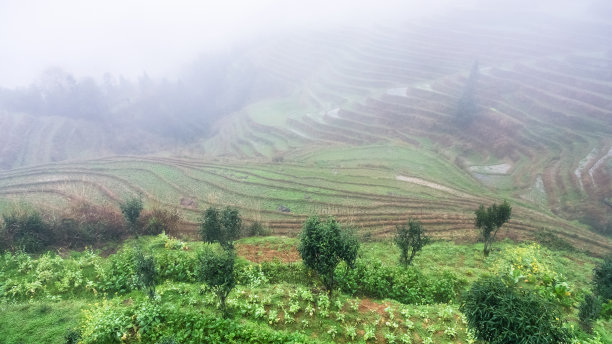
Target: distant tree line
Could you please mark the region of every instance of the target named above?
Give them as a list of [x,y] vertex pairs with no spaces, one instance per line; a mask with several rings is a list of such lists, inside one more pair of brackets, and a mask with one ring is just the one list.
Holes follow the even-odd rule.
[[231,54],[203,55],[187,67],[177,81],[161,80],[150,78],[145,72],[135,81],[106,73],[100,82],[91,77],[78,78],[68,72],[58,68],[51,68],[42,73],[39,78],[28,86],[12,89],[0,88],[0,112],[23,113],[35,116],[56,116],[101,122],[108,125],[109,130],[116,127],[138,128],[154,134],[187,142],[210,134],[210,125],[221,116],[234,112],[253,100],[279,92],[283,87],[263,73],[259,73],[256,67],[240,55],[239,51]]

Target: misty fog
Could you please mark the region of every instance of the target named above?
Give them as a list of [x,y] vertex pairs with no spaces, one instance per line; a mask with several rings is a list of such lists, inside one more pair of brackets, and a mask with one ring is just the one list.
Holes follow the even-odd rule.
[[[282,97],[310,90],[304,85],[328,83],[357,56],[373,56],[368,64],[347,72],[353,77],[374,75],[389,68],[383,49],[398,50],[407,63],[419,66],[419,71],[403,75],[401,70],[391,71],[396,76],[373,86],[381,88],[402,87],[423,80],[467,72],[476,60],[484,69],[545,56],[583,52],[609,53],[611,27],[608,21],[609,8],[604,1],[583,2],[469,1],[458,4],[453,1],[362,1],[310,2],[290,1],[168,2],[120,1],[88,2],[63,0],[51,2],[44,1],[4,2],[0,5],[0,86],[0,123],[11,130],[3,133],[2,167],[108,154],[147,153],[196,143],[215,134],[219,120],[258,100]],[[80,149],[69,150],[51,147],[51,155],[19,161],[18,152],[26,149],[20,139],[29,132],[43,129],[45,125],[59,118],[70,128],[69,142]],[[341,106],[346,99],[331,100],[328,107]],[[343,86],[349,95],[357,84]],[[89,135],[93,128],[99,134]]]

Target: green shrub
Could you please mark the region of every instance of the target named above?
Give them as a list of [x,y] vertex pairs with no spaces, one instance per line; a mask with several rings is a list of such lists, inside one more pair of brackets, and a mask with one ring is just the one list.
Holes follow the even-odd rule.
[[406,304],[426,304],[446,302],[450,302],[455,299],[463,283],[452,272],[446,271],[426,276],[415,268],[406,268],[384,266],[380,260],[366,261],[358,258],[354,269],[348,271],[340,269],[336,270],[336,278],[340,290],[348,294],[382,299],[387,298],[393,299]]
[[183,250],[179,250],[171,248],[167,248],[164,250],[156,254],[156,259],[158,275],[160,280],[169,280],[177,282],[185,282],[192,283],[197,280],[198,261],[196,252]]
[[332,216],[326,222],[322,222],[318,217],[312,216],[305,221],[301,234],[298,250],[305,266],[313,270],[318,274],[329,294],[331,294],[336,285],[335,276],[335,270],[339,263],[343,260],[350,266],[354,265],[359,247],[358,241],[353,237],[351,233],[341,230],[340,226]]
[[593,285],[593,291],[606,302],[612,298],[612,254],[606,257],[602,263],[598,265],[594,268]]
[[225,247],[232,248],[233,246],[233,241],[239,238],[242,221],[236,208],[227,207],[221,212],[217,209],[213,207],[209,207],[204,213],[199,232],[204,242],[213,243],[218,243]]
[[134,272],[136,271],[135,265],[134,252],[133,250],[128,248],[110,256],[104,260],[104,263],[96,266],[96,283],[98,291],[103,291],[109,293],[118,293],[123,294],[131,291],[137,288],[138,286],[137,280]]
[[136,278],[137,282],[141,289],[145,290],[151,299],[153,299],[155,295],[155,290],[157,274],[157,271],[155,263],[155,258],[152,256],[145,256],[141,251],[137,251],[134,256],[135,262],[134,261]]
[[534,243],[527,245],[519,245],[510,247],[501,252],[493,262],[492,269],[497,275],[504,279],[507,284],[511,284],[517,287],[526,288],[535,290],[550,301],[557,303],[568,309],[576,302],[573,289],[567,282],[564,276],[553,269],[552,264],[551,252],[547,249],[541,247],[538,243]]
[[235,253],[230,250],[224,250],[220,253],[215,252],[212,250],[204,250],[199,256],[199,266],[198,275],[200,280],[208,284],[219,298],[221,309],[224,315],[227,315],[226,299],[229,294],[236,284],[236,281],[234,273],[235,257]]
[[124,215],[125,219],[129,226],[130,232],[138,237],[138,221],[141,213],[143,209],[143,203],[142,199],[138,198],[131,198],[126,201],[121,203],[120,206],[121,211]]
[[612,317],[612,300],[608,300],[608,302],[602,304],[600,315],[602,319],[606,320],[610,320]]
[[399,248],[401,253],[400,258],[400,263],[405,267],[410,265],[416,254],[419,251],[430,242],[430,237],[425,236],[423,227],[420,222],[410,219],[408,225],[396,226],[396,233],[394,238],[394,242]]
[[84,322],[82,326],[82,344],[96,344],[119,343],[128,336],[130,329],[133,328],[133,312],[131,309],[122,307],[118,304],[119,300],[113,301],[109,301],[105,299],[100,302],[94,304],[91,308],[84,310],[83,314]]
[[1,234],[4,247],[14,251],[22,249],[26,252],[32,253],[39,252],[47,248],[47,246],[53,242],[53,233],[52,226],[48,223],[44,221],[40,213],[34,211],[32,212],[15,211],[7,215],[3,215],[3,221],[4,223]]
[[260,222],[256,221],[255,221],[248,227],[247,232],[249,236],[264,236],[269,234],[269,230],[263,227],[263,226]]
[[602,310],[601,300],[597,297],[591,294],[587,294],[584,299],[579,306],[579,316],[581,327],[586,331],[590,333],[592,330],[592,325],[595,320],[600,316],[601,308]]
[[499,277],[489,277],[476,281],[463,297],[463,302],[460,309],[466,316],[469,328],[474,331],[477,338],[492,344],[513,343],[569,343],[571,338],[568,331],[563,327],[563,323],[556,308],[551,304],[532,291],[513,287],[508,285]]
[[270,262],[263,262],[260,264],[261,270],[270,283],[275,284],[284,282],[291,283],[309,285],[313,282],[312,276],[310,275],[307,267],[301,263],[283,263],[277,260]]
[[65,335],[64,336],[64,344],[77,344],[82,337],[81,332],[80,330],[71,328],[67,330]]

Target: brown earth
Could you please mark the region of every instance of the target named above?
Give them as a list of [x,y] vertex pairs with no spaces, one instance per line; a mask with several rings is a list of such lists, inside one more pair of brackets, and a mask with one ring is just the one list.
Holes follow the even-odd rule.
[[295,248],[289,249],[290,250],[249,244],[237,244],[236,248],[238,255],[243,257],[255,263],[268,262],[274,261],[276,259],[286,263],[291,262],[295,262],[300,260],[299,254]]

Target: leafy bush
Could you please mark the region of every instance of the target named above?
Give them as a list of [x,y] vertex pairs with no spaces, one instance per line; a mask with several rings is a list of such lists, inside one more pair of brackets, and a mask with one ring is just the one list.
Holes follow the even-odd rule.
[[461,287],[462,283],[452,272],[446,271],[428,276],[413,268],[406,269],[397,267],[384,266],[381,261],[377,260],[367,262],[362,259],[357,259],[354,269],[346,271],[336,270],[336,277],[340,289],[346,293],[382,299],[387,298],[393,299],[406,304],[427,304],[445,302],[449,302],[455,299]]
[[477,338],[493,344],[512,343],[569,343],[571,338],[569,332],[563,327],[563,323],[557,310],[552,305],[532,291],[517,288],[508,285],[499,277],[488,277],[475,282],[470,289],[463,297],[463,303],[459,309],[466,315],[469,328],[473,330]]
[[312,275],[310,275],[307,267],[301,263],[283,263],[277,260],[270,262],[262,262],[260,265],[263,273],[270,283],[274,284],[283,282],[308,285],[312,283]]
[[80,330],[74,329],[68,329],[65,334],[64,337],[64,344],[77,344],[82,337],[81,332]]
[[138,220],[142,211],[143,207],[143,202],[141,198],[131,198],[126,201],[121,203],[120,206],[121,211],[125,218],[125,219],[129,226],[130,232],[138,237]]
[[[399,247],[401,254],[400,261],[405,268],[410,265],[416,254],[420,250],[429,243],[430,239],[429,237],[425,236],[424,231],[420,222],[410,219],[408,225],[396,226],[396,234],[394,238],[394,243]],[[408,255],[409,251],[411,255]]]
[[334,218],[330,217],[326,222],[322,222],[318,217],[314,216],[307,219],[303,226],[300,238],[300,243],[298,247],[299,252],[304,264],[319,275],[329,294],[331,294],[335,284],[335,269],[342,259],[346,261],[349,266],[353,265],[357,255],[359,244],[357,240],[348,232],[343,232]]
[[591,294],[587,294],[582,302],[580,303],[578,316],[579,314],[580,323],[583,329],[590,333],[592,330],[592,325],[595,320],[600,316],[601,308],[602,310],[601,300],[595,296]]
[[7,215],[3,215],[3,219],[4,225],[1,232],[1,239],[5,248],[15,251],[22,248],[25,252],[39,252],[46,248],[53,240],[53,235],[52,226],[48,223],[44,221],[40,213],[33,211],[21,211],[17,210]]
[[134,272],[136,271],[134,253],[135,253],[133,249],[128,248],[110,256],[104,260],[104,263],[96,266],[96,284],[98,291],[102,291],[110,293],[118,293],[123,294],[138,288],[138,283]]
[[95,344],[118,343],[127,338],[130,329],[133,328],[133,312],[131,309],[122,307],[118,304],[119,300],[109,301],[105,299],[100,302],[96,303],[90,308],[83,311],[84,322],[82,326],[82,344]]
[[164,250],[156,253],[156,263],[159,279],[164,280],[169,280],[177,282],[187,282],[191,283],[196,281],[196,277],[198,268],[198,264],[197,253],[195,252],[182,249],[180,251],[172,247],[174,246],[169,246]]
[[155,295],[155,288],[156,284],[157,270],[155,264],[155,260],[153,256],[145,256],[141,251],[137,251],[134,256],[135,262],[135,271],[137,282],[140,287],[145,290],[151,299],[153,299]]
[[260,222],[256,221],[255,221],[247,228],[247,232],[249,236],[264,236],[269,234],[269,230],[263,227],[263,226]]
[[220,213],[218,209],[211,207],[205,211],[200,228],[200,234],[204,242],[214,243],[218,243],[225,247],[233,247],[233,241],[238,239],[242,222],[237,209],[227,207]]
[[602,263],[598,265],[594,268],[593,287],[593,291],[599,296],[606,302],[612,298],[612,254],[606,257]]
[[84,311],[84,319],[82,325],[82,343],[87,344],[127,342],[132,343],[182,343],[186,344],[215,343],[316,343],[317,341],[302,334],[282,331],[276,331],[260,324],[245,323],[241,321],[221,318],[216,315],[185,307],[177,307],[171,303],[157,304],[147,301],[134,300],[133,304],[120,302],[119,300],[103,301]]
[[205,250],[198,256],[200,267],[198,273],[200,280],[208,284],[216,294],[218,296],[223,314],[227,315],[226,301],[227,297],[236,284],[236,281],[234,273],[235,257],[235,252],[228,250],[224,250],[220,253],[215,252],[212,250]]
[[536,290],[541,295],[568,308],[574,304],[574,293],[571,287],[566,281],[563,275],[555,271],[550,267],[551,263],[550,252],[538,244],[534,243],[529,245],[514,246],[506,249],[496,258],[492,265],[492,270],[509,284]]

